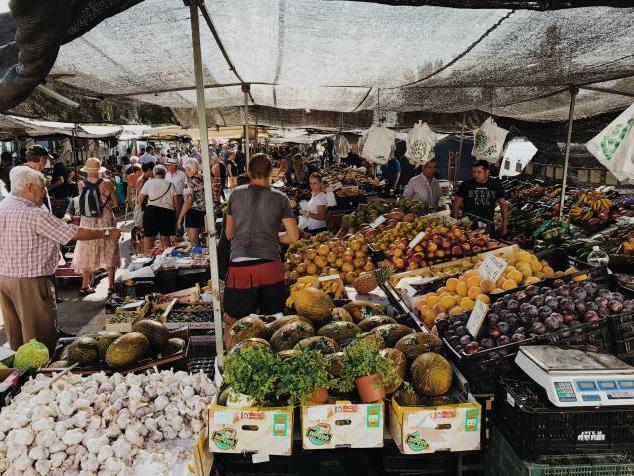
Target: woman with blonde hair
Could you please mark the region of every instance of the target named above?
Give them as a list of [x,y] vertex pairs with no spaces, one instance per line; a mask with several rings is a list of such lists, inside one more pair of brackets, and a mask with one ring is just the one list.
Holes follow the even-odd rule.
[[203,180],[199,173],[200,171],[200,165],[196,159],[190,158],[183,163],[183,167],[187,176],[185,188],[183,192],[184,202],[178,220],[177,228],[180,228],[184,223],[189,241],[194,246],[200,246],[200,233],[204,229],[205,219],[205,206],[204,185]]
[[[116,224],[113,209],[118,207],[117,196],[114,185],[110,180],[101,177],[106,170],[98,158],[88,158],[82,170],[86,175],[86,179],[78,183],[79,194],[80,226],[86,228],[94,229],[115,228]],[[114,283],[115,271],[121,266],[121,258],[118,242],[107,240],[93,240],[89,241],[78,241],[74,251],[72,265],[76,273],[82,274],[82,286],[79,293],[82,297],[95,292],[91,285],[92,274],[104,268],[108,274],[109,292],[114,291]]]

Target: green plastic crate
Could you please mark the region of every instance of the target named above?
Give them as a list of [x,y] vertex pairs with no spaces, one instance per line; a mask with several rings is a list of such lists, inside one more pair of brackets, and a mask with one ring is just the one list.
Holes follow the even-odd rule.
[[536,462],[522,461],[500,432],[494,429],[490,439],[487,458],[487,469],[486,476],[634,476],[634,459],[625,455],[612,453],[602,454],[570,455],[555,455],[543,456]]

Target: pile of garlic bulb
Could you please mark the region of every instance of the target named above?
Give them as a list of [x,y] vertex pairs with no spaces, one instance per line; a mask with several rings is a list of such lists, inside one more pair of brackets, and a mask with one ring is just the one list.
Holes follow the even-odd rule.
[[0,475],[60,475],[73,470],[81,475],[113,475],[129,474],[139,452],[165,441],[196,437],[204,426],[208,406],[217,390],[212,381],[203,373],[189,374],[185,372],[162,371],[128,375],[98,373],[87,376],[68,374],[49,385],[42,385],[51,378],[41,374],[26,383],[10,405],[0,410]]

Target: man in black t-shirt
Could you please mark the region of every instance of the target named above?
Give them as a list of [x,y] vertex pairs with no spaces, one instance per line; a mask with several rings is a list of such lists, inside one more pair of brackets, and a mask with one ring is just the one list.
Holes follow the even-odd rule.
[[455,194],[452,207],[452,215],[457,219],[461,207],[463,214],[469,214],[493,222],[496,205],[499,202],[502,218],[502,224],[500,232],[503,237],[507,234],[508,220],[508,205],[505,199],[504,191],[500,183],[497,179],[489,177],[489,163],[484,160],[478,160],[473,164],[472,171],[473,178],[462,183]]

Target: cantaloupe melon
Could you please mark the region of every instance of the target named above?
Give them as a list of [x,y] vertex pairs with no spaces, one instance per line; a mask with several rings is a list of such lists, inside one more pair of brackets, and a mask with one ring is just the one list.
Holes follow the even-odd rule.
[[410,371],[413,385],[417,392],[421,395],[429,397],[433,397],[444,394],[450,389],[453,379],[453,371],[449,362],[442,356],[436,353],[429,352],[418,356],[412,365]]
[[315,321],[322,321],[330,317],[334,306],[332,300],[328,294],[320,290],[311,287],[307,287],[297,292],[295,299],[295,309],[299,315]]

